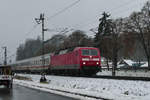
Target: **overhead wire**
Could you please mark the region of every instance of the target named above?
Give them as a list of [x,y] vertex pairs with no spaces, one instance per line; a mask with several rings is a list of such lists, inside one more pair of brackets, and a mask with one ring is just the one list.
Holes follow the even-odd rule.
[[[82,0],[78,0],[74,2],[68,6],[57,12],[51,16],[47,18],[48,21],[57,16],[71,8],[75,5],[81,1]],[[132,0],[127,2],[123,4],[122,4],[117,7],[111,9],[110,11],[112,11],[113,13],[113,11],[123,7],[137,0]],[[31,30],[26,34],[26,36],[30,34],[36,29],[39,24],[35,24]],[[82,28],[86,26],[93,23],[93,20],[92,23],[89,23],[85,25],[83,25],[83,27],[81,25]],[[13,54],[10,56],[9,57],[15,56],[16,52],[15,54]],[[98,20],[95,21],[94,19],[94,23]],[[123,13],[122,11],[121,13]],[[60,33],[61,33],[61,32],[60,31]]]
[[74,2],[68,6],[57,12],[51,16],[47,18],[49,19],[46,20],[49,20],[64,12],[71,8],[75,5],[81,1],[82,0],[78,0]]
[[[132,3],[138,0],[131,0],[129,1],[128,1],[122,4],[117,7],[112,8],[109,12],[113,12],[119,9],[120,8],[127,6],[127,5]],[[94,20],[80,27],[81,28],[86,27],[86,26],[94,23],[98,21],[95,19]],[[125,13],[123,11],[120,13]],[[100,16],[102,15],[97,15]],[[118,11],[118,13],[119,13],[119,12]]]
[[128,5],[129,4],[130,4],[135,1],[138,1],[136,0],[130,0],[126,2],[125,3],[120,5],[117,7],[112,8],[111,10],[112,12],[117,9],[120,8],[121,8]]
[[[78,0],[65,7],[63,9],[59,11],[47,18],[47,22],[48,21],[62,13],[66,11],[74,6],[82,0]],[[51,30],[50,29],[46,30],[50,32]],[[63,28],[63,30],[64,30],[64,29]],[[53,29],[53,31],[54,31],[54,30]],[[60,31],[59,32],[60,34]]]
[[[82,0],[78,0],[74,2],[68,6],[57,12],[51,16],[46,19],[49,20],[53,18],[66,11],[81,1]],[[33,32],[37,27],[39,24],[35,24],[33,27],[26,35],[27,36]],[[16,55],[16,52],[11,55],[7,57],[9,58],[12,57]]]
[[[39,24],[36,24],[24,35],[27,36],[33,32],[37,27]],[[7,60],[8,59],[12,57],[16,56],[16,50],[15,53],[14,53],[9,56],[7,56]],[[25,40],[20,40],[23,41]]]
[[31,30],[25,35],[27,35],[31,34],[37,27],[39,24],[35,24]]
[[[124,11],[121,10],[113,13],[113,14],[117,15],[117,14],[121,14],[124,13],[130,10],[129,9],[131,10],[133,8],[138,5],[136,4],[133,5],[132,8],[126,8],[126,9],[124,9]],[[134,0],[132,1],[133,2],[133,1],[138,1],[138,0]],[[140,0],[139,0],[140,1]]]

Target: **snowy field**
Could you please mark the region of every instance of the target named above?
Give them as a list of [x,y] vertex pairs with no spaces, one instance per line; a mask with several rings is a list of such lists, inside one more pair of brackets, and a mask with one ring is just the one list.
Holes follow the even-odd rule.
[[[74,94],[82,94],[91,96],[104,98],[114,100],[150,100],[150,82],[136,81],[119,80],[103,79],[82,78],[70,77],[50,76],[46,76],[46,77],[49,82],[48,84],[43,84],[39,82],[40,76],[41,75],[29,75],[25,74],[27,75],[20,75],[32,78],[33,81],[18,80],[16,79],[14,80],[14,84],[22,85],[28,87],[36,89],[40,89],[40,90],[49,92],[57,94],[71,97],[76,98],[82,100],[98,100],[82,96],[76,95]],[[70,92],[73,94],[55,91],[55,90],[58,90]]]
[[[128,76],[141,77],[150,77],[150,71],[142,70],[116,70],[116,76]],[[97,75],[106,75],[111,76],[112,75],[112,71],[110,69],[109,72],[106,68],[105,70],[102,70],[102,72],[98,72]]]

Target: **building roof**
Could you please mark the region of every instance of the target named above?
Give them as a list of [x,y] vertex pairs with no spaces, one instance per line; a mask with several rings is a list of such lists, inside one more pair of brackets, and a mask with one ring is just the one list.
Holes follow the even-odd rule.
[[130,66],[132,66],[135,62],[129,59],[124,59],[124,62]]
[[142,67],[148,67],[148,62],[145,62],[146,63],[140,66]]

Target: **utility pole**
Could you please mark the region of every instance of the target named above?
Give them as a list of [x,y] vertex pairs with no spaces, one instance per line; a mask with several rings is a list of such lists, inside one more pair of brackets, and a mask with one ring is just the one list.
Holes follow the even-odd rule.
[[48,30],[44,28],[44,22],[45,18],[44,17],[44,13],[41,13],[40,16],[40,18],[35,18],[35,20],[37,23],[38,24],[42,24],[42,58],[43,72],[44,72],[45,63],[44,52],[45,51],[44,48],[44,32]]
[[4,65],[7,65],[7,47],[6,46],[1,48],[5,49],[4,50]]

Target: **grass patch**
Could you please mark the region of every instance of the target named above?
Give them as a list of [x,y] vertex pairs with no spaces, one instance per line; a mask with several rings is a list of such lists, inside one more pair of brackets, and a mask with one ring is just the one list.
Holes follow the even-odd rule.
[[28,77],[15,75],[14,78],[14,79],[23,80],[32,81],[32,79]]
[[49,82],[39,82],[42,84],[49,84]]

